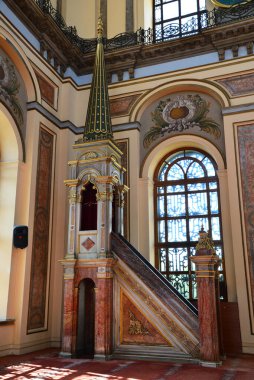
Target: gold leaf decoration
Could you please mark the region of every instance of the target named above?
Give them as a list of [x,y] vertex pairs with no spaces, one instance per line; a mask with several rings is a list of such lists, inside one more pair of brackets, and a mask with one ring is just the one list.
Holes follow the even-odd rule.
[[20,124],[23,124],[23,113],[17,96],[20,88],[20,84],[16,75],[14,67],[10,61],[6,58],[0,56],[0,98],[7,107],[12,111],[15,117]]
[[128,331],[130,335],[149,335],[149,333],[148,329],[143,326],[141,322],[137,319],[133,313],[129,310],[129,319],[130,317],[129,324],[130,322]]
[[221,134],[220,125],[212,119],[207,117],[208,111],[209,113],[210,104],[198,94],[194,95],[181,95],[172,100],[169,98],[164,101],[160,101],[155,110],[151,114],[154,124],[146,134],[144,138],[143,144],[145,148],[148,148],[152,143],[154,141],[160,137],[164,137],[165,133],[178,132],[182,132],[195,127],[199,127],[201,131],[208,133],[217,139],[220,138]]

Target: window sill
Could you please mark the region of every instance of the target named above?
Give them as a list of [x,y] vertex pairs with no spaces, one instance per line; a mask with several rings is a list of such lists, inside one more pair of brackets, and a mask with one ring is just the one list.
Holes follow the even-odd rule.
[[15,323],[15,319],[6,319],[4,320],[0,320],[0,326],[7,325],[13,325]]

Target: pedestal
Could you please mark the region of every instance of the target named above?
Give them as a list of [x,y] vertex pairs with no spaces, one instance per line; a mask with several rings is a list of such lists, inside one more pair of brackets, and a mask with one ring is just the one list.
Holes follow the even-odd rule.
[[60,355],[65,357],[72,356],[73,332],[73,325],[74,303],[74,270],[75,260],[63,260],[62,263],[64,266],[64,304],[63,309],[64,307],[63,318],[63,335],[61,351]]
[[192,256],[191,259],[196,265],[196,272],[198,296],[199,327],[200,337],[200,358],[202,362],[202,365],[216,366],[221,364],[220,359],[220,338],[218,296],[218,274],[217,269],[221,259],[216,255],[198,255],[198,251],[196,256]]
[[109,259],[104,263],[107,264],[103,267],[98,267],[97,280],[96,296],[95,331],[95,359],[108,359],[112,353],[113,343],[113,279],[112,266],[115,260]]

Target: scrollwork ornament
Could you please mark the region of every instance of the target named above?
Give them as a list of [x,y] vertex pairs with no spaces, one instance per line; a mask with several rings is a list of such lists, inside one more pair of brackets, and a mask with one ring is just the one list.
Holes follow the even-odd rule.
[[97,201],[101,201],[104,202],[109,201],[113,202],[113,192],[107,192],[103,191],[105,192],[97,192],[96,197]]
[[20,86],[14,67],[8,59],[0,56],[0,98],[3,102],[9,109],[13,111],[14,115],[19,123],[23,124],[23,112],[19,103],[17,96],[19,92]]
[[173,99],[169,98],[165,100],[160,101],[158,105],[152,113],[152,120],[154,124],[146,134],[143,143],[144,147],[147,148],[157,139],[167,134],[174,132],[180,133],[195,127],[199,128],[203,132],[208,133],[216,139],[220,139],[221,135],[220,125],[213,119],[207,116],[210,110],[210,103],[199,95],[195,95],[179,95]]
[[146,335],[150,335],[149,330],[145,327],[142,324],[135,316],[134,313],[129,310],[129,327],[128,331],[130,335],[140,335],[144,336]]

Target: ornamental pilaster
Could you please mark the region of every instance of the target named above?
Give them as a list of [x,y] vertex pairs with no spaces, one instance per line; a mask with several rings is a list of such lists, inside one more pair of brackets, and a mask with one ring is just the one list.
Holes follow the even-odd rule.
[[75,251],[76,231],[76,214],[77,210],[76,206],[78,197],[77,191],[77,187],[79,183],[79,180],[75,179],[77,180],[68,180],[64,181],[65,185],[68,186],[69,211],[68,235],[68,240],[67,253],[66,258],[72,259],[75,255]]
[[112,211],[113,191],[113,187],[115,183],[114,177],[110,176],[100,176],[95,179],[98,191],[97,196],[98,218],[98,225],[99,247],[99,257],[106,257],[111,255],[111,251],[110,236],[112,229]]

